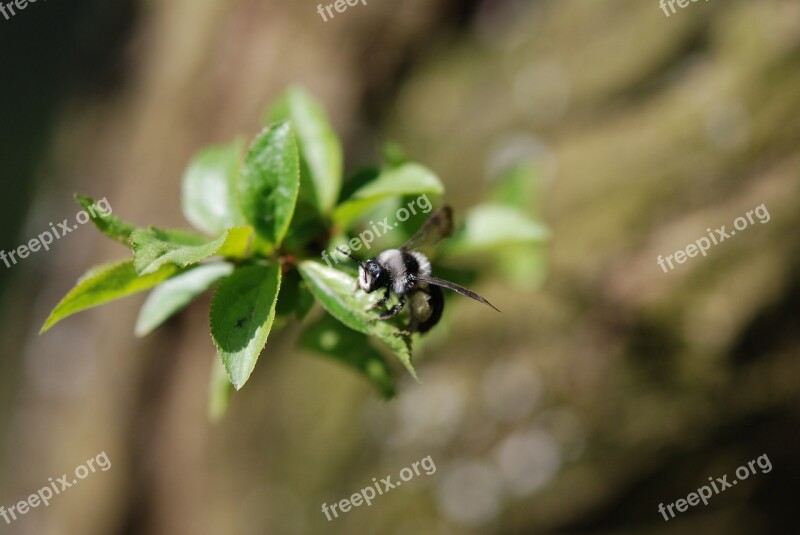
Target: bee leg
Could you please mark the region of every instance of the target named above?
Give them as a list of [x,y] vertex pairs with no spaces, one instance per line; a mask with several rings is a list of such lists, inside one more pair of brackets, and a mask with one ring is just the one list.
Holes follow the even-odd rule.
[[390,296],[390,290],[391,289],[387,288],[383,297],[373,304],[367,307],[366,310],[369,311],[379,308],[385,305],[385,303],[389,300]]
[[394,336],[403,337],[408,337],[414,334],[417,330],[417,326],[418,324],[416,320],[412,318],[409,323],[406,329],[396,332]]
[[395,316],[402,310],[405,305],[405,297],[400,297],[398,303],[390,309],[379,316],[378,319],[383,320],[389,319]]

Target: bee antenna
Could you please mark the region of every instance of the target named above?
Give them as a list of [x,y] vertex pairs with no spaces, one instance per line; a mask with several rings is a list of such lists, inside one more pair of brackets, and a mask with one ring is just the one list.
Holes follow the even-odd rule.
[[364,267],[364,264],[359,259],[354,256],[348,251],[347,251],[340,249],[337,245],[336,250],[342,254],[350,258],[356,262],[359,266]]

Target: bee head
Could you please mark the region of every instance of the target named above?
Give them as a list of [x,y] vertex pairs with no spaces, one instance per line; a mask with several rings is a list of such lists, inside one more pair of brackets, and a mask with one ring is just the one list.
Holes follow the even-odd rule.
[[368,293],[385,286],[385,282],[387,277],[386,270],[373,258],[364,263],[360,263],[358,279],[358,284],[361,289]]
[[349,257],[359,264],[358,283],[359,288],[368,293],[385,286],[388,276],[385,269],[377,262],[375,258],[362,262],[347,251],[341,249],[337,247],[337,251]]

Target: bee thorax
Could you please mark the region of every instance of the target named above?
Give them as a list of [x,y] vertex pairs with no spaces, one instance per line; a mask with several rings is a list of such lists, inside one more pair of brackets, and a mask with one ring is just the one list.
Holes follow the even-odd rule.
[[421,273],[426,274],[430,274],[430,264],[426,257],[420,253],[416,252],[410,252],[399,249],[391,249],[381,253],[377,258],[377,262],[390,273],[390,283],[392,291],[399,296],[405,295],[415,288],[416,284],[416,276]]

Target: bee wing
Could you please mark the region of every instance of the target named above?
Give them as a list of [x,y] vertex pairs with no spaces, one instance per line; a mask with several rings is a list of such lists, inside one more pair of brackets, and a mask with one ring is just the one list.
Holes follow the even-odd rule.
[[484,298],[476,293],[455,283],[431,276],[421,275],[417,275],[417,281],[449,289],[487,305],[497,311],[501,311]]
[[407,250],[415,250],[434,245],[440,241],[452,235],[453,231],[453,226],[452,209],[448,204],[441,207],[432,213],[421,227],[401,248]]

